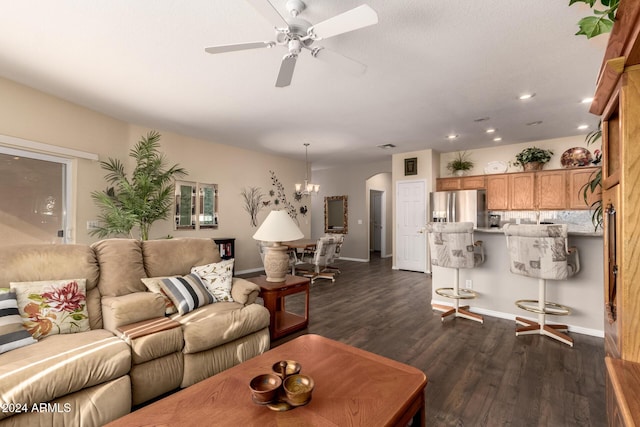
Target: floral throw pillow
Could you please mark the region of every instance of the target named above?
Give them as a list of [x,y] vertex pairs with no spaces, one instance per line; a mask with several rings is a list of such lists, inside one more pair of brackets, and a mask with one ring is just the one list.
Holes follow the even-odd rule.
[[196,266],[191,269],[191,273],[197,274],[203,281],[208,290],[213,294],[217,301],[233,302],[234,301],[231,295],[231,289],[233,281],[233,271],[234,259],[229,259],[217,263],[213,263],[202,266]]
[[81,332],[90,330],[88,312],[86,302],[86,279],[70,279],[66,280],[39,281],[35,282],[10,282],[11,289],[17,294],[18,309],[25,326],[32,336],[37,339],[56,334],[64,334]]

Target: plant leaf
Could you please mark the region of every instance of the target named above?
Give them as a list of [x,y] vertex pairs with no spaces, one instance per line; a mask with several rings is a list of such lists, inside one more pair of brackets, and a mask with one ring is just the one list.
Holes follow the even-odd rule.
[[585,3],[589,5],[591,7],[593,7],[596,1],[597,0],[570,0],[569,5],[570,7],[572,4],[579,3]]
[[601,34],[606,33],[611,31],[614,22],[608,19],[603,16],[601,17],[590,16],[581,19],[578,24],[581,29],[574,35],[584,35],[588,38],[591,38]]

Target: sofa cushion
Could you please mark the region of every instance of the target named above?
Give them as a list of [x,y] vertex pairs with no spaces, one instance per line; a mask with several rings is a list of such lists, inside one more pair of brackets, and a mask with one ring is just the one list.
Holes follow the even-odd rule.
[[212,348],[245,336],[269,326],[270,318],[268,310],[261,305],[255,304],[244,306],[235,302],[218,302],[198,309],[185,315],[173,315],[173,319],[181,323],[185,345],[183,349],[183,353],[195,353]]
[[162,296],[165,304],[165,314],[170,315],[174,314],[178,312],[177,308],[173,302],[166,294],[162,289],[160,285],[162,280],[167,277],[150,277],[148,278],[143,278],[141,279],[143,283],[149,291],[158,294]]
[[25,328],[18,309],[16,294],[3,287],[0,291],[0,354],[10,350],[26,346],[37,342]]
[[97,286],[100,271],[94,250],[87,245],[71,244],[26,244],[0,247],[0,287],[9,287],[10,281],[17,282],[55,280],[74,278],[86,278],[87,304],[91,329],[102,328],[101,296]]
[[182,276],[190,273],[192,266],[203,265],[221,260],[217,246],[212,239],[202,238],[177,238],[173,239],[148,240],[142,242],[142,251],[144,259],[144,266],[148,277],[173,276]]
[[118,296],[136,292],[142,292],[147,290],[140,279],[147,276],[143,264],[142,251],[140,241],[133,239],[106,239],[95,243],[91,245],[96,254],[100,269],[100,275],[98,285],[102,296]]
[[34,337],[38,339],[55,334],[65,334],[89,331],[89,321],[86,303],[86,279],[68,279],[60,280],[29,282],[10,282],[11,289],[16,292],[19,312],[27,329]]
[[211,295],[198,275],[194,274],[189,274],[182,277],[171,277],[162,279],[160,286],[167,296],[171,299],[181,315],[185,314],[197,308],[216,302],[215,298]]
[[217,301],[223,301],[232,302],[234,301],[231,294],[231,290],[233,282],[233,271],[234,259],[227,260],[224,260],[217,263],[212,263],[201,266],[196,266],[191,269],[191,273],[197,274],[203,281],[207,288]]
[[164,299],[158,294],[147,292],[138,292],[116,297],[104,297],[102,300],[102,306],[104,321],[104,328],[116,334],[119,327],[146,320],[164,316]]
[[[65,335],[54,335],[44,338],[35,344],[2,354],[0,365],[0,382],[3,386],[0,395],[0,403],[22,402],[30,406],[35,403],[48,402],[65,395],[126,375],[131,368],[131,355],[129,347],[125,342],[102,328],[81,333]],[[0,412],[0,418],[10,415]]]

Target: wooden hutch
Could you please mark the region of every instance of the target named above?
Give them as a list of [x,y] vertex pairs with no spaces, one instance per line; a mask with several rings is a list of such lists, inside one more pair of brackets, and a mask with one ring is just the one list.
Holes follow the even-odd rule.
[[640,426],[640,214],[640,112],[640,0],[621,0],[598,79],[595,97],[589,112],[602,117],[603,166],[602,170],[604,233],[604,260],[605,332],[606,398],[608,421],[611,426]]

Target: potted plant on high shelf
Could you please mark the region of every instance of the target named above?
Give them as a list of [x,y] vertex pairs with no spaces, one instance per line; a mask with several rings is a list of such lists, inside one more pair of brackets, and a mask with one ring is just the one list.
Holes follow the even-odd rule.
[[463,152],[457,152],[456,157],[447,164],[447,169],[454,175],[459,176],[463,176],[467,172],[473,168],[474,164],[468,157],[470,155],[465,151]]
[[542,170],[544,163],[548,162],[553,154],[553,151],[539,148],[534,146],[526,148],[516,155],[516,162],[513,164],[517,166],[519,165],[523,167],[524,171]]

